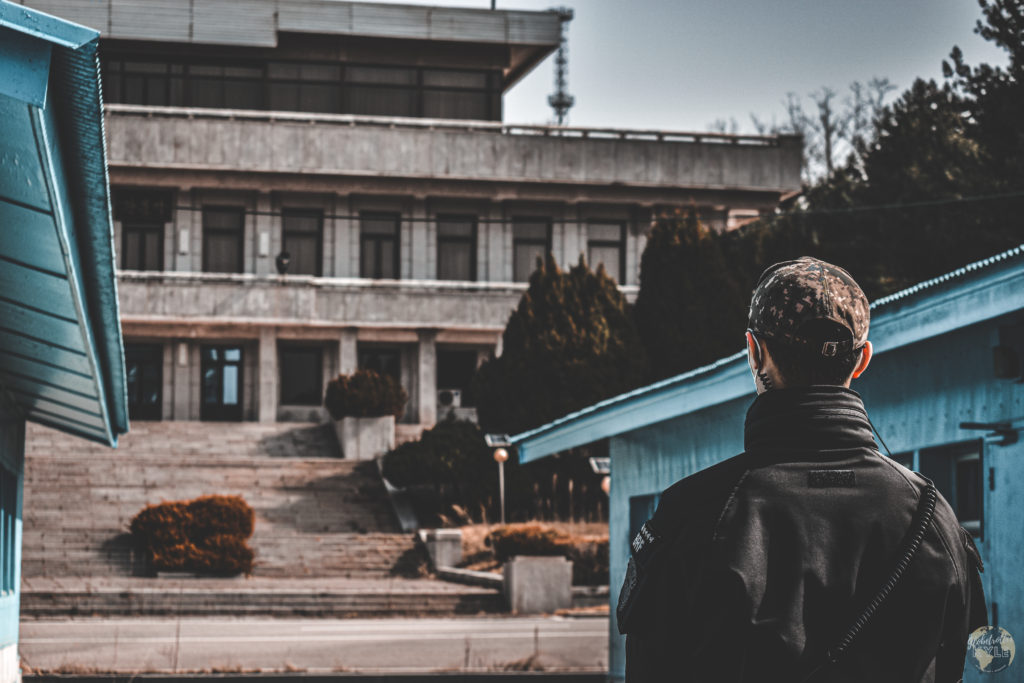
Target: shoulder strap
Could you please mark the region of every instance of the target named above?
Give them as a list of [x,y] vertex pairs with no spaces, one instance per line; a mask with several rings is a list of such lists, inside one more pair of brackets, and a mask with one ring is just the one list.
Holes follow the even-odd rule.
[[936,489],[932,481],[927,479],[927,486],[920,499],[915,515],[915,521],[910,534],[905,541],[901,555],[892,573],[861,613],[848,628],[842,637],[831,647],[827,649],[823,659],[802,679],[802,683],[808,683],[841,659],[884,601],[895,588],[915,555],[932,520],[937,497]]

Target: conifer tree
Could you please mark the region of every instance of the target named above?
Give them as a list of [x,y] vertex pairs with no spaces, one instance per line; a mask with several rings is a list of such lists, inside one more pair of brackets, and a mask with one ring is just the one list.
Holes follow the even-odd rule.
[[550,255],[531,276],[529,286],[509,320],[503,335],[503,355],[485,363],[478,372],[475,384],[480,422],[486,431],[514,434],[538,426],[636,386],[643,378],[643,351],[624,296],[601,266],[595,272],[590,270],[582,257],[577,265],[566,271],[561,270]]

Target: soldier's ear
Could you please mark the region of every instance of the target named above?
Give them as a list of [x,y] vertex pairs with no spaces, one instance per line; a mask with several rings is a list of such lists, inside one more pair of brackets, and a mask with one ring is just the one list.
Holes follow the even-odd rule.
[[852,377],[857,378],[865,371],[869,364],[873,353],[873,348],[870,341],[866,341],[861,351],[861,356],[853,372]]
[[758,341],[750,329],[748,329],[745,334],[748,354],[748,360],[751,366],[755,371],[762,369],[763,363],[762,350]]

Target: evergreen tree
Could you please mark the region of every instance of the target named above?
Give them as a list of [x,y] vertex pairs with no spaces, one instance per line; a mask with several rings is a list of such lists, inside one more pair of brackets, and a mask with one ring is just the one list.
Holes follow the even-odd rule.
[[746,303],[744,294],[736,279],[739,264],[727,260],[720,239],[697,219],[693,212],[661,217],[653,226],[641,261],[640,290],[635,307],[637,326],[649,358],[648,378],[655,381],[710,362],[742,347],[742,335],[745,328]]
[[531,276],[529,286],[509,320],[503,335],[503,355],[486,363],[478,370],[475,387],[480,424],[489,432],[518,433],[540,425],[636,386],[641,381],[643,365],[642,348],[625,299],[603,268],[591,272],[583,260],[566,272],[560,269],[550,255]]

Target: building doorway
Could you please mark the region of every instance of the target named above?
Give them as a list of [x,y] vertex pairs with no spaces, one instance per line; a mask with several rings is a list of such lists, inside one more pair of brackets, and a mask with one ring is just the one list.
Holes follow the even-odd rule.
[[235,346],[207,346],[202,349],[201,371],[202,375],[201,419],[209,421],[240,421],[242,417],[242,348]]

